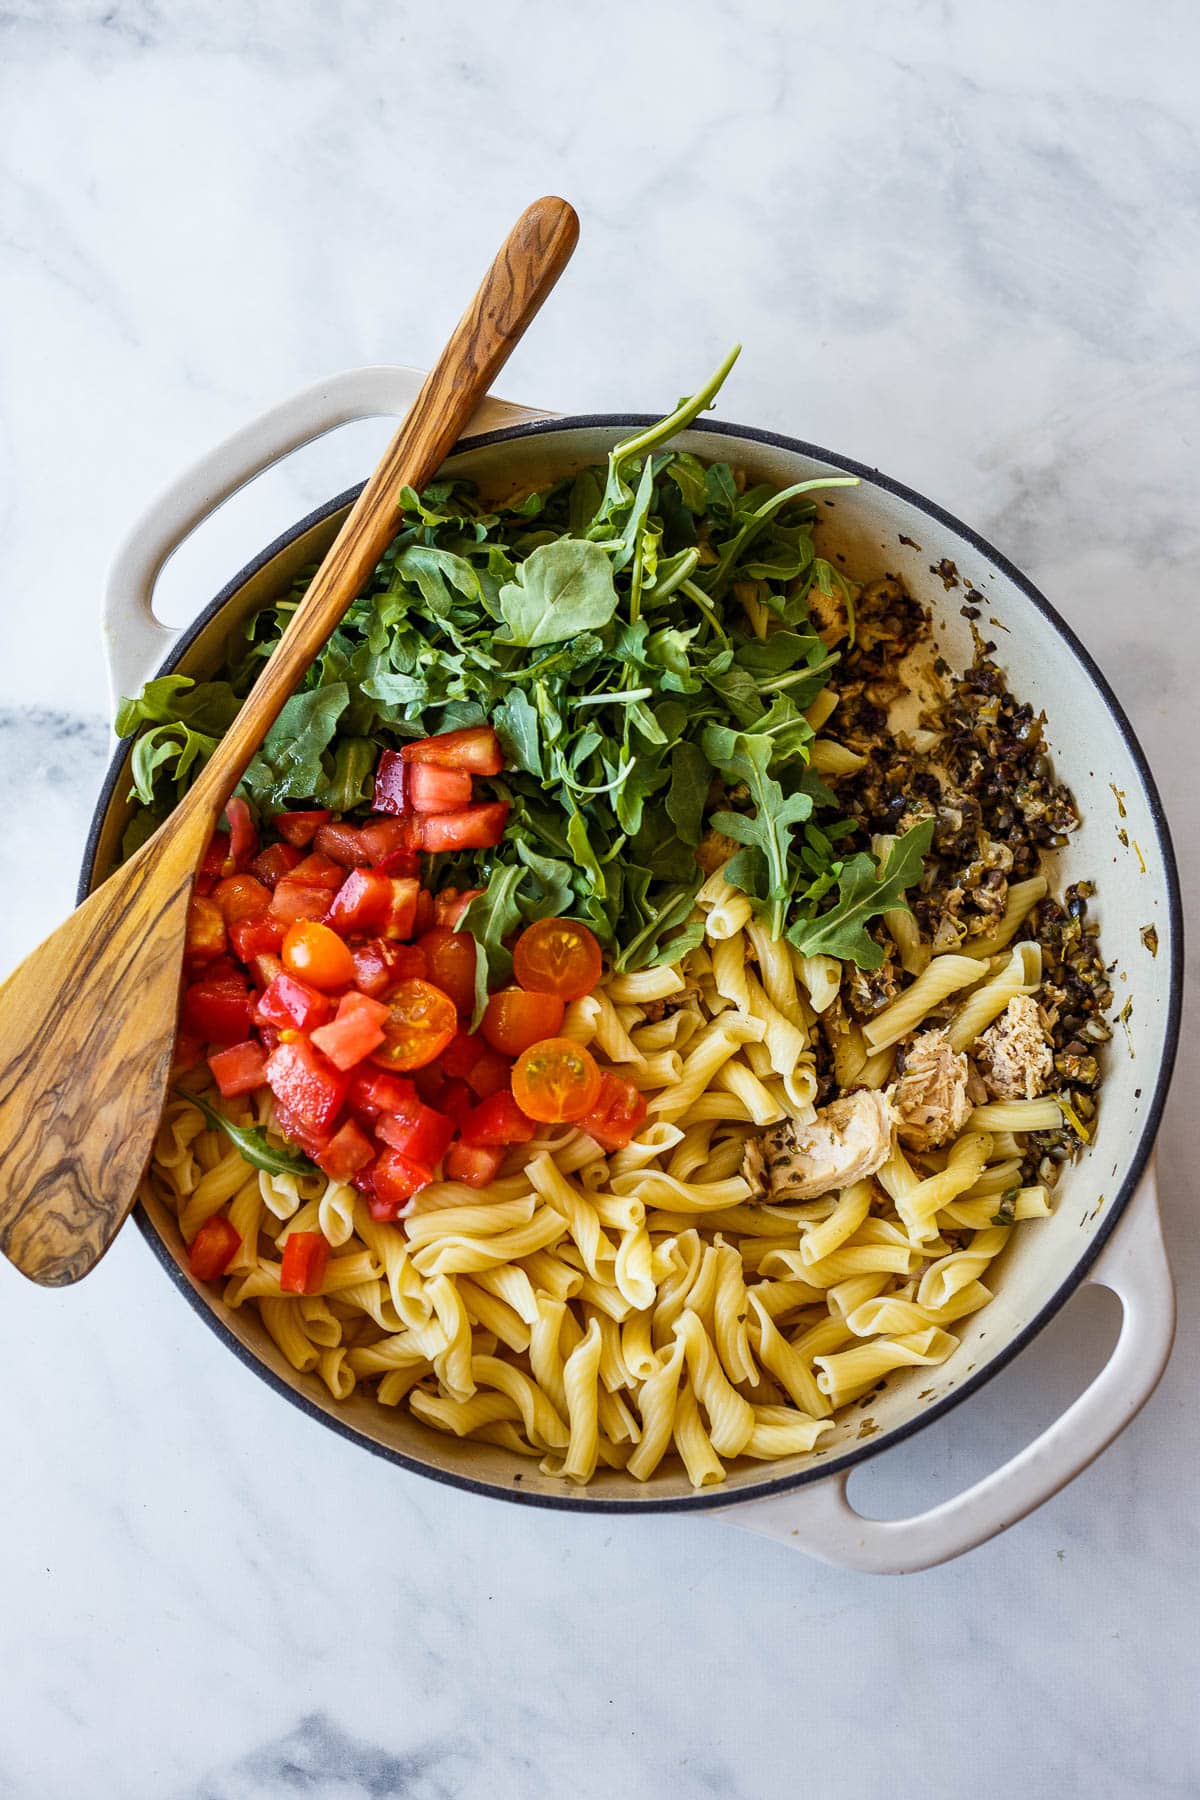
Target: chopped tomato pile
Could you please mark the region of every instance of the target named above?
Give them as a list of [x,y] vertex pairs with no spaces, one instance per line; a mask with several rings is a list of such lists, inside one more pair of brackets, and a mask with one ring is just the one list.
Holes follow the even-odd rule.
[[[483,1188],[496,1177],[509,1146],[530,1142],[542,1124],[572,1121],[609,1150],[627,1144],[645,1116],[645,1103],[630,1082],[600,1069],[589,1051],[561,1034],[567,1003],[590,992],[601,976],[601,947],[586,925],[550,918],[528,926],[513,943],[514,983],[491,994],[476,1032],[468,1028],[475,1003],[476,945],[469,932],[457,929],[475,891],[430,893],[420,880],[420,853],[494,847],[506,829],[507,802],[474,800],[472,778],[498,774],[504,764],[495,731],[481,727],[445,733],[381,755],[374,788],[376,815],[356,824],[317,810],[285,812],[272,821],[279,840],[261,847],[246,803],[233,799],[201,865],[189,913],[177,1066],[195,1067],[204,1059],[225,1098],[270,1089],[277,1128],[332,1178],[359,1187],[376,1219],[393,1220],[436,1174]],[[327,1248],[319,1233],[296,1233],[286,1240],[281,1286],[288,1292],[315,1293],[324,1277]],[[213,1280],[227,1269],[240,1244],[228,1220],[208,1220],[191,1246],[193,1273]]]

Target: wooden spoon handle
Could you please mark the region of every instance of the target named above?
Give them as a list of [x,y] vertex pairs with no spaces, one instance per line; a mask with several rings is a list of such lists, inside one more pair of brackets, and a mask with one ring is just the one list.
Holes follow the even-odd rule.
[[291,622],[214,755],[176,813],[204,811],[215,825],[229,796],[283,706],[353,600],[361,592],[396,531],[399,492],[405,484],[420,489],[435,474],[558,279],[577,242],[579,227],[576,211],[562,198],[545,197],[532,204],[517,221],[379,464],[356,501]]

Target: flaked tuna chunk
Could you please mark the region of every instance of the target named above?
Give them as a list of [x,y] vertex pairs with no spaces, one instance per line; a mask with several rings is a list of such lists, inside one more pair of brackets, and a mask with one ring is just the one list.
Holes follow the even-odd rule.
[[997,1100],[1032,1099],[1043,1093],[1053,1072],[1053,1053],[1037,1005],[1030,995],[1017,995],[1010,1000],[1003,1014],[977,1039],[974,1049],[976,1063],[989,1093]]
[[773,1202],[810,1199],[841,1188],[875,1173],[887,1158],[891,1148],[893,1116],[887,1096],[875,1090],[863,1089],[847,1094],[818,1111],[815,1119],[805,1125],[789,1119],[767,1129],[759,1138],[748,1140],[742,1170],[756,1192]]
[[919,1151],[942,1145],[958,1135],[973,1110],[967,1089],[970,1072],[966,1055],[954,1051],[944,1030],[933,1028],[915,1035],[905,1049],[903,1071],[891,1095],[898,1118],[897,1134],[904,1145]]

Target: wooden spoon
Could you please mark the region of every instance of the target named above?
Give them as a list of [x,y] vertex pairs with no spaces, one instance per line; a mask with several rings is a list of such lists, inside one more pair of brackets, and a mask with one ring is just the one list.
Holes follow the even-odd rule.
[[134,1201],[159,1121],[171,1068],[186,920],[195,870],[236,784],[282,707],[372,572],[396,530],[398,494],[404,484],[419,489],[434,475],[564,269],[578,238],[578,216],[564,200],[548,196],[531,205],[517,222],[383,457],[355,504],[241,711],[195,784],[152,838],[19,966],[0,990],[0,1248],[30,1279],[49,1286],[67,1285],[87,1274],[108,1247]]

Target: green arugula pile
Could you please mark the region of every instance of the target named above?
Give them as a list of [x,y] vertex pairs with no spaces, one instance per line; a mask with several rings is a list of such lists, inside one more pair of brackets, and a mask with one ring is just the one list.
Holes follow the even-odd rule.
[[[912,829],[895,844],[883,869],[865,852],[839,859],[837,844],[855,829],[808,762],[813,731],[804,715],[838,661],[809,623],[810,593],[851,595],[843,575],[814,552],[812,490],[855,484],[848,478],[745,487],[732,469],[665,446],[711,402],[737,354],[736,349],[699,392],[663,420],[613,448],[606,468],[590,468],[516,500],[491,505],[461,479],[400,493],[397,537],[251,763],[240,789],[266,825],[276,811],[312,803],[344,814],[368,810],[379,750],[434,732],[491,721],[512,768],[488,785],[512,804],[508,831],[499,849],[437,860],[431,883],[484,887],[463,920],[483,946],[492,985],[510,974],[504,941],[523,921],[566,912],[589,923],[621,971],[675,960],[701,938],[690,917],[702,874],[694,852],[712,828],[739,845],[727,872],[771,928],[806,953],[822,952],[876,969],[882,954],[866,927],[919,878],[930,827]],[[131,766],[139,801],[126,849],[145,838],[203,765],[286,626],[304,590],[303,586],[249,622],[247,651],[208,683],[167,675],[121,705],[117,732],[137,738]]]

